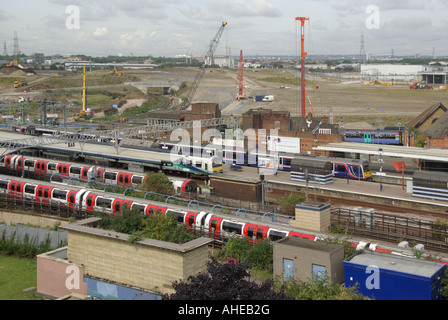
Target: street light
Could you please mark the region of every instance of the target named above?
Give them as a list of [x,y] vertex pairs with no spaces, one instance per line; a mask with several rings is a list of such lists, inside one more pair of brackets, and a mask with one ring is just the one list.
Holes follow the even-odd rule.
[[383,160],[382,159],[382,155],[383,149],[381,148],[379,148],[378,153],[379,151],[379,155],[380,171],[380,191],[384,190],[383,189],[382,180],[382,174],[383,176],[382,169],[382,164]]

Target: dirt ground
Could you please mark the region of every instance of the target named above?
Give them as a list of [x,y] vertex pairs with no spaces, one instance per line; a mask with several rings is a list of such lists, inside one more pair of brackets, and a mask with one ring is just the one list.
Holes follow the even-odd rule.
[[[323,79],[310,74],[307,80],[307,92],[309,96],[307,103],[307,112],[313,111],[316,116],[330,116],[331,111],[335,122],[340,122],[340,116],[344,117],[344,123],[355,122],[368,125],[375,121],[377,125],[385,124],[392,125],[397,123],[399,117],[403,125],[432,105],[439,102],[447,104],[448,92],[440,90],[410,90],[408,84],[395,84],[389,87],[377,85],[373,86],[362,85],[360,81],[335,81]],[[300,112],[300,88],[294,75],[286,70],[261,70],[257,72],[248,70],[244,70],[245,95],[253,98],[240,101],[235,100],[238,93],[238,70],[207,69],[193,100],[218,103],[222,109],[223,115],[241,114],[251,109],[266,108],[276,111],[289,111],[292,116],[298,116]],[[156,70],[128,70],[127,75],[142,82],[165,82],[190,84],[196,75],[197,69],[179,67],[170,69]],[[25,96],[38,100],[40,95],[45,92],[33,91],[24,92],[20,89],[13,89],[11,84],[3,80],[0,84],[0,100],[16,99],[20,96]],[[255,102],[255,95],[274,95],[274,102]],[[49,75],[39,74],[33,80],[37,82]],[[129,97],[130,100],[140,97]],[[6,79],[7,74],[0,77]],[[280,88],[285,85],[290,88]],[[141,99],[138,104],[145,100]]]

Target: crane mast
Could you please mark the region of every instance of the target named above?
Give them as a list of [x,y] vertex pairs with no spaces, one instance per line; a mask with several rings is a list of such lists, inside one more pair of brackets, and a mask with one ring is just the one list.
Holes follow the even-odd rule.
[[181,109],[184,110],[190,105],[195,94],[202,80],[203,76],[205,72],[206,62],[209,61],[213,66],[214,62],[214,53],[220,41],[223,31],[228,22],[222,22],[222,24],[214,38],[211,41],[208,49],[206,54],[204,63],[197,73],[194,79],[185,101],[181,105]]
[[308,53],[304,51],[304,36],[305,38],[304,25],[306,20],[309,20],[309,18],[301,17],[295,17],[296,21],[300,21],[301,23],[301,115],[302,117],[306,117],[306,92],[305,71],[305,58],[307,54]]

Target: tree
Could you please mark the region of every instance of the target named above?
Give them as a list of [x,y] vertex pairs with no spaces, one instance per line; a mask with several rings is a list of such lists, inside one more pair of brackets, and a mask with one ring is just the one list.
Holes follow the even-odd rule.
[[295,215],[295,208],[296,204],[303,203],[301,202],[305,201],[305,196],[301,195],[297,193],[290,193],[278,199],[277,202],[280,206],[282,210],[283,213],[291,215]]
[[237,264],[233,262],[225,263],[220,263],[216,258],[211,257],[207,265],[208,274],[200,274],[197,276],[190,276],[187,281],[177,281],[173,283],[175,293],[163,296],[163,300],[288,300],[287,296],[274,290],[272,280],[265,281],[260,284],[248,280],[249,274],[248,270],[249,265],[241,263]]
[[147,172],[146,177],[143,184],[142,189],[146,191],[150,191],[161,194],[168,195],[174,195],[173,186],[172,182],[167,178],[165,174],[157,172]]

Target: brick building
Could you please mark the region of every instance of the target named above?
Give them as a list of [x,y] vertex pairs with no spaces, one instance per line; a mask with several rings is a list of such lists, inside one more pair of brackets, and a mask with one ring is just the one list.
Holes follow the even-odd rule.
[[300,153],[322,154],[312,149],[315,147],[330,143],[343,142],[343,135],[340,134],[339,125],[330,123],[328,117],[323,117],[317,118],[310,112],[307,117],[291,117],[289,112],[285,111],[273,111],[269,109],[254,109],[243,114],[243,131],[250,129],[256,130],[261,129],[270,130],[274,129],[278,130],[278,137],[296,138],[300,139]]
[[419,134],[425,136],[426,148],[448,148],[448,115],[447,108],[440,102],[431,106],[406,125],[406,141],[405,145],[415,146],[415,140]]

